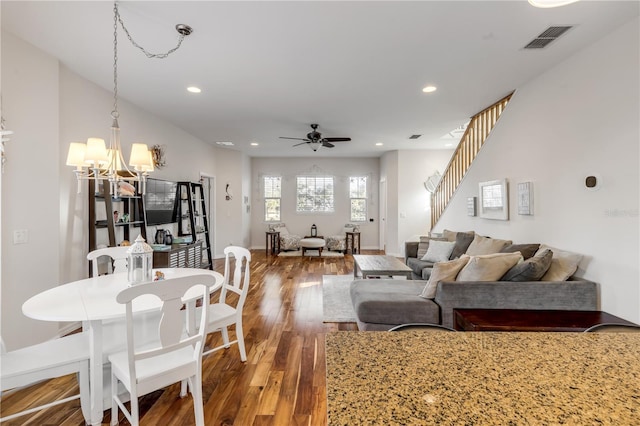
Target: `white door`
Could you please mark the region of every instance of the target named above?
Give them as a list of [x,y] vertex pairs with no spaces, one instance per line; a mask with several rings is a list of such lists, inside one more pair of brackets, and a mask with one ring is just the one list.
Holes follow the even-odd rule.
[[386,179],[381,179],[379,186],[380,210],[379,214],[380,218],[379,232],[380,238],[379,245],[380,249],[386,252],[386,233],[387,201],[387,190]]

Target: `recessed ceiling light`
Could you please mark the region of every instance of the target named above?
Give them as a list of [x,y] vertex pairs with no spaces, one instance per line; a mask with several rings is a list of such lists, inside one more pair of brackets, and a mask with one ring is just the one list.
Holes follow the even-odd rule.
[[259,143],[255,142],[251,142],[250,145],[253,146],[259,146]]
[[451,147],[454,145],[451,143],[447,143],[446,142],[445,147]]
[[383,146],[383,143],[381,142],[379,142],[374,145],[378,146]]
[[437,90],[436,86],[430,85],[425,87],[421,90],[425,93],[431,93]]
[[234,146],[233,142],[227,141],[217,141],[216,144],[223,146]]
[[187,86],[187,91],[188,91],[192,93],[201,93],[201,89],[195,86],[189,86],[188,88]]

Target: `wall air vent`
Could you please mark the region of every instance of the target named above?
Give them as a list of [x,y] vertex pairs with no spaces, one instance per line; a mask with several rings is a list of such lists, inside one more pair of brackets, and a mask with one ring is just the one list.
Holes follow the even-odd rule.
[[533,40],[526,45],[523,49],[539,49],[543,48],[547,46],[552,42],[557,39],[568,31],[573,26],[552,26],[544,31]]
[[421,137],[423,135],[419,135],[416,134],[412,135],[408,138],[411,139],[417,139]]

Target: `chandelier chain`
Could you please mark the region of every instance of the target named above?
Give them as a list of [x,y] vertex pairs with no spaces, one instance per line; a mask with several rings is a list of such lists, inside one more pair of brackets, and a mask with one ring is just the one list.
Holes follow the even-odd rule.
[[118,2],[114,1],[114,62],[113,66],[114,100],[114,104],[112,114],[112,118],[117,119],[119,115],[117,103],[118,95],[118,90],[117,75],[118,77],[117,68],[117,59],[118,61],[117,48],[118,41],[117,34],[117,29],[119,12],[118,11],[117,3]]
[[145,54],[147,58],[163,59],[167,57],[172,53],[179,49],[184,39],[186,34],[180,33],[177,45],[165,53],[152,53],[148,51],[143,47],[138,44],[132,37],[125,25],[117,9],[117,3],[115,9],[115,13],[117,17],[117,21],[119,22],[127,37],[134,47],[138,48],[140,50]]

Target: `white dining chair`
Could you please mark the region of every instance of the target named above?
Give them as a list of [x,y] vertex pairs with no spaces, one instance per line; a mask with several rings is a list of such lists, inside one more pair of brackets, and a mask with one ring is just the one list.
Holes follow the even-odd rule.
[[[247,360],[242,325],[242,313],[245,300],[249,289],[251,253],[246,248],[234,246],[224,248],[225,258],[224,278],[218,302],[210,304],[209,311],[209,318],[207,328],[207,333],[221,331],[224,344],[204,351],[204,356],[223,348],[229,348],[231,344],[238,344],[241,361],[245,362]],[[227,302],[228,292],[236,293],[239,297],[234,306]],[[228,327],[235,324],[236,340],[229,342]],[[231,259],[232,255],[235,260],[233,272],[231,266]]]
[[[204,418],[202,392],[202,351],[208,317],[209,296],[211,287],[215,284],[215,279],[212,275],[203,274],[186,277],[176,278],[136,285],[120,292],[116,299],[119,303],[126,304],[126,328],[127,350],[108,356],[111,366],[112,404],[111,425],[118,424],[118,409],[122,410],[131,425],[139,425],[139,412],[138,397],[186,379],[193,397],[196,425],[204,426]],[[154,297],[148,295],[153,295],[163,301],[158,327],[159,341],[154,344],[141,344],[137,341],[145,336],[136,336],[134,332],[134,319],[132,305],[137,297]],[[183,305],[182,298],[188,290],[197,285],[202,285],[203,312],[198,333],[191,335],[186,334],[186,317],[181,309]],[[118,392],[120,382],[130,395],[131,411],[127,410]]]
[[78,374],[79,394],[28,409],[0,418],[0,422],[6,421],[44,409],[68,402],[80,398],[81,410],[86,420],[90,419],[89,376],[89,339],[87,333],[77,333],[71,335],[55,339],[9,352],[5,351],[4,341],[2,341],[0,359],[0,381],[1,391],[32,385],[40,381],[59,377],[74,373]]
[[126,246],[119,246],[117,247],[108,247],[95,250],[92,251],[87,254],[87,260],[91,261],[92,269],[92,276],[95,277],[99,275],[99,257],[107,257],[109,258],[107,274],[127,272],[127,264],[128,254],[127,252],[130,247]]

